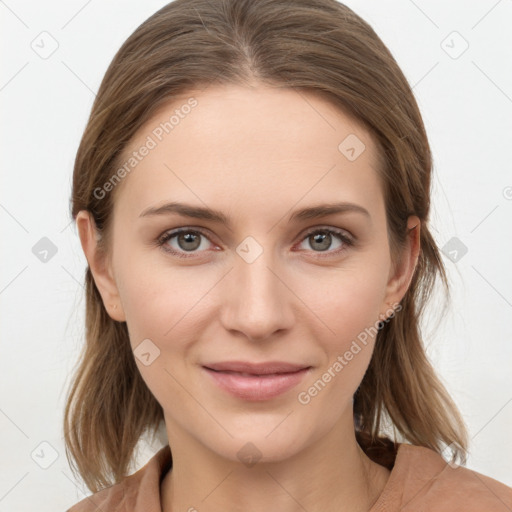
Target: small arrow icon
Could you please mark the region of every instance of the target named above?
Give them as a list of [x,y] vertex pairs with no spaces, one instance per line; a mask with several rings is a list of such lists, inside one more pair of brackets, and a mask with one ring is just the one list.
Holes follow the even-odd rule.
[[160,356],[160,350],[156,344],[152,342],[152,340],[146,337],[134,350],[134,354],[146,367],[153,363],[156,358]]
[[450,58],[455,59],[459,58],[469,47],[469,43],[458,31],[453,31],[445,37],[441,42],[440,45],[443,50]]
[[59,454],[55,448],[47,441],[43,441],[36,446],[30,455],[32,459],[40,468],[45,469],[49,468],[58,458]]
[[253,466],[261,459],[262,455],[261,451],[251,442],[247,442],[237,453],[237,455],[240,461],[249,468]]
[[349,134],[338,146],[338,150],[351,162],[355,161],[365,150],[365,145],[361,139],[357,135],[353,134]]
[[46,263],[50,261],[55,255],[58,251],[57,247],[48,237],[42,237],[32,248],[32,252],[42,263]]
[[252,237],[248,236],[237,245],[236,251],[245,262],[251,264],[263,253],[263,249],[259,243]]
[[463,258],[468,251],[468,247],[457,237],[452,237],[442,248],[441,250],[452,262],[457,263]]

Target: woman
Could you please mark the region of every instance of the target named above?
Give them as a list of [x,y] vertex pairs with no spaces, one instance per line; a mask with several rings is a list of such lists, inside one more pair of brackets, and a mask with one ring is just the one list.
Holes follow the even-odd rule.
[[[78,151],[74,169],[72,211],[87,260],[86,346],[66,404],[64,431],[68,456],[93,494],[69,511],[284,510],[294,511],[505,510],[512,508],[512,488],[457,464],[466,462],[468,436],[462,417],[426,357],[418,324],[437,277],[447,285],[440,254],[428,228],[432,158],[422,119],[411,89],[392,56],[370,26],[345,6],[333,0],[174,0],[148,19],[125,42],[106,72]],[[139,471],[127,477],[135,447],[143,435],[163,425],[169,442]],[[448,447],[454,456],[446,463],[441,454]]]

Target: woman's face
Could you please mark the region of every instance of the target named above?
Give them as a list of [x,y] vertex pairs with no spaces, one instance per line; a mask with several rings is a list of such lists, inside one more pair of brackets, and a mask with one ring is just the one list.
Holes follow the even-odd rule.
[[[109,314],[118,321],[126,321],[138,370],[164,411],[169,442],[188,440],[230,459],[277,460],[292,456],[321,439],[336,426],[353,431],[352,398],[370,362],[378,321],[389,316],[406,291],[415,261],[393,272],[388,242],[384,200],[377,172],[376,147],[366,131],[323,99],[288,89],[225,87],[209,87],[174,100],[140,130],[124,153],[125,171],[116,193],[108,275],[95,266],[93,272]],[[108,185],[96,194],[113,193]]]

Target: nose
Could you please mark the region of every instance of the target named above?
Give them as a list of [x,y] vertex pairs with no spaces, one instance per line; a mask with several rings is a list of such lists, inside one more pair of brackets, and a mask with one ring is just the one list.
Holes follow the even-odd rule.
[[297,300],[286,281],[291,281],[290,273],[283,270],[283,266],[276,263],[269,251],[263,251],[256,260],[251,262],[237,256],[234,263],[234,267],[226,278],[223,291],[221,318],[224,328],[232,332],[241,333],[251,341],[261,341],[275,336],[277,332],[289,330],[295,324],[294,304]]

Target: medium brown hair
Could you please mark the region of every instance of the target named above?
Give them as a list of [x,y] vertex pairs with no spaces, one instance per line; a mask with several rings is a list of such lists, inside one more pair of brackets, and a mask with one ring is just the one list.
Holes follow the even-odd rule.
[[[420,333],[420,318],[439,277],[449,293],[448,283],[440,253],[428,227],[432,165],[431,152],[420,112],[408,82],[388,49],[368,24],[346,6],[334,0],[174,0],[141,24],[119,49],[103,78],[75,158],[71,208],[73,220],[81,209],[91,213],[101,236],[99,249],[107,251],[116,189],[100,199],[93,191],[101,187],[115,174],[123,149],[146,121],[175,96],[215,83],[243,85],[258,83],[322,96],[366,128],[376,143],[381,163],[379,173],[385,201],[389,240],[393,258],[406,241],[408,215],[417,215],[421,222],[419,260],[409,288],[401,302],[401,310],[378,331],[371,362],[354,397],[354,416],[357,441],[369,457],[391,467],[397,436],[408,442],[442,452],[445,444],[453,447],[453,458],[466,462],[468,438],[463,419],[425,354]],[[85,484],[94,492],[124,479],[141,435],[156,431],[163,421],[163,410],[142,379],[132,353],[126,323],[114,321],[106,311],[89,267],[85,272],[86,296],[86,341],[68,394],[64,416],[64,433],[68,462],[72,457]],[[383,435],[384,420],[392,424],[394,441]]]

